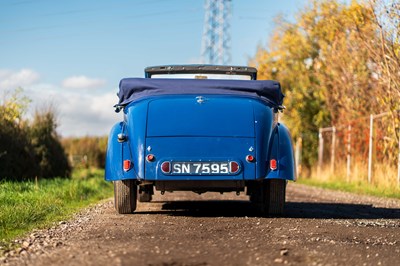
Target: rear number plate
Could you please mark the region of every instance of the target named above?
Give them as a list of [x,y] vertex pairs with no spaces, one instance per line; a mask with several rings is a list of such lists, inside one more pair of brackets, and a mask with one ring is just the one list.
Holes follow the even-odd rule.
[[226,174],[230,174],[229,167],[229,163],[227,162],[172,162],[172,169],[171,173],[174,174],[179,174],[202,175],[211,175]]

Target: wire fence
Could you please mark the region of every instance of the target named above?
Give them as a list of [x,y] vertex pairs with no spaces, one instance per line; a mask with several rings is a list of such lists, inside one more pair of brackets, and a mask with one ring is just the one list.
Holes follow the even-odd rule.
[[[396,129],[393,125],[393,119],[390,112],[378,114],[372,114],[368,117],[364,117],[341,125],[336,125],[319,129],[318,155],[317,174],[319,176],[327,171],[332,175],[340,175],[344,176],[347,182],[356,181],[361,181],[370,183],[384,183],[390,186],[394,184],[400,187],[400,142],[396,135]],[[301,158],[302,138],[296,140],[295,151],[298,175],[301,172]]]

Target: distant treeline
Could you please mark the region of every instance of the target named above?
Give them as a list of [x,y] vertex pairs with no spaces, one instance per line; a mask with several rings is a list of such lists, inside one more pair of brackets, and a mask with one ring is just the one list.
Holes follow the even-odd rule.
[[104,168],[105,164],[105,157],[107,145],[107,137],[93,137],[85,136],[87,137],[73,138],[66,138],[62,139],[62,144],[68,157],[70,164],[75,168]]
[[56,131],[57,125],[55,112],[53,107],[49,105],[37,110],[33,115],[33,119],[29,120],[24,119],[23,115],[31,101],[22,95],[22,90],[20,89],[14,92],[4,95],[2,100],[0,100],[0,180],[12,180],[19,181],[37,178],[70,177],[71,169]]

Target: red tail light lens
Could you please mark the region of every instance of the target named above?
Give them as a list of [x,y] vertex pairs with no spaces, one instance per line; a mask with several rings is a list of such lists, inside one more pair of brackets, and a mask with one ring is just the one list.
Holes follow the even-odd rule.
[[170,165],[171,166],[170,162],[163,162],[161,166],[161,169],[163,173],[170,173],[171,169]]
[[255,157],[251,155],[247,155],[246,157],[246,161],[249,162],[254,162],[255,161]]
[[146,160],[149,162],[155,161],[154,160],[155,158],[153,154],[149,154],[146,156]]
[[277,168],[277,160],[273,159],[271,159],[270,162],[270,169],[272,170],[276,170]]
[[230,173],[237,173],[239,170],[239,164],[237,162],[232,161],[229,165],[230,169],[229,168]]
[[126,171],[130,170],[131,168],[131,161],[129,160],[124,160],[123,165],[123,170]]

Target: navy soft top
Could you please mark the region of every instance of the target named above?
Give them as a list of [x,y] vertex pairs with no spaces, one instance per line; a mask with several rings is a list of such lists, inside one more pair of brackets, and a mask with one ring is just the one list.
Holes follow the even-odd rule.
[[205,79],[167,79],[135,78],[125,78],[120,81],[118,94],[119,102],[116,106],[124,106],[130,103],[150,96],[169,95],[183,95],[188,94],[201,96],[209,94],[220,95],[239,95],[252,97],[261,99],[271,104],[275,107],[281,106],[284,96],[281,91],[280,82],[269,80],[227,80]]

